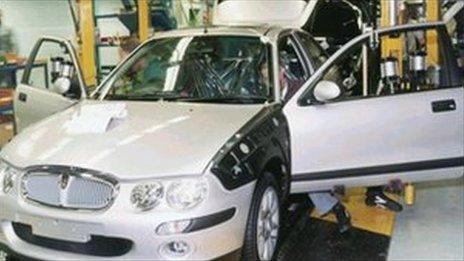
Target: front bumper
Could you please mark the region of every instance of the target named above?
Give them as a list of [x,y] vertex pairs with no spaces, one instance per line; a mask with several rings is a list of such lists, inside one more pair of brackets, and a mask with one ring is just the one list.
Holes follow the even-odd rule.
[[20,254],[15,252],[5,245],[0,243],[0,261],[11,261],[15,260],[28,261],[42,261],[40,260],[31,258]]
[[[210,189],[208,198],[198,207],[193,210],[184,212],[169,212],[161,213],[154,210],[142,213],[134,211],[129,202],[130,189],[122,186],[118,197],[113,205],[107,211],[93,212],[84,212],[68,210],[63,210],[30,204],[17,195],[10,195],[0,194],[0,244],[10,252],[33,259],[45,260],[68,259],[80,260],[111,259],[141,260],[145,259],[156,260],[176,259],[181,260],[196,260],[215,259],[242,248],[248,212],[254,187],[254,182],[233,191],[226,191],[215,177],[207,174]],[[218,213],[222,213],[231,209],[235,209],[232,216],[220,222],[213,222],[211,227],[202,223],[197,230],[189,233],[165,236],[157,235],[156,228],[161,224],[165,222],[213,216]],[[83,244],[91,242],[97,237],[101,239],[119,239],[132,242],[130,248],[122,254],[112,255],[109,247],[110,255],[105,256],[92,254],[98,252],[76,253],[73,249],[72,243]],[[161,251],[166,244],[175,241],[183,241],[189,245],[191,250],[187,255],[180,257],[169,255]],[[30,227],[30,235],[44,238],[40,243],[25,239],[24,234],[18,234],[18,224],[24,228]],[[57,248],[55,242],[62,244],[70,243],[64,248]],[[48,238],[51,244],[46,245]],[[122,247],[118,244],[115,248]]]

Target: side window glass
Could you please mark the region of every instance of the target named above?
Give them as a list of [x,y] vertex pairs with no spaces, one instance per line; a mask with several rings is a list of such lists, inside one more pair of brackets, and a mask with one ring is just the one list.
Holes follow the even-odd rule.
[[450,50],[446,51],[445,42],[442,42],[440,32],[436,29],[420,30],[416,29],[397,33],[390,33],[380,38],[381,44],[380,56],[382,57],[380,64],[380,68],[377,68],[380,72],[375,80],[377,83],[375,93],[371,93],[376,96],[383,95],[389,95],[412,92],[429,90],[441,88],[452,87],[451,79],[448,74],[451,70],[448,70],[449,60],[452,56]]
[[317,70],[328,58],[328,56],[322,48],[310,35],[305,33],[299,32],[298,35],[301,41],[309,56],[314,69],[315,70]]
[[286,36],[280,40],[278,45],[279,55],[279,78],[282,94],[284,101],[289,100],[298,90],[305,82],[308,79],[309,75],[296,48],[295,42],[289,37],[291,36]]
[[53,41],[43,41],[41,44],[39,49],[32,62],[32,65],[27,78],[23,80],[23,84],[56,93],[72,99],[79,99],[81,96],[81,90],[76,69],[68,50],[63,44]]

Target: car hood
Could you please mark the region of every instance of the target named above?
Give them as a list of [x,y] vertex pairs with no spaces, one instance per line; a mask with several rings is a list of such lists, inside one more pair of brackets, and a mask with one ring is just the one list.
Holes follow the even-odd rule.
[[72,133],[65,127],[83,107],[98,104],[111,104],[116,102],[85,101],[29,127],[19,134],[2,150],[1,155],[5,160],[14,165],[21,168],[37,165],[58,165],[73,166],[90,169],[112,174],[121,179],[131,179],[185,175],[197,175],[203,172],[212,158],[225,143],[231,137],[246,123],[263,108],[263,105],[235,105],[164,102],[124,102],[126,116],[113,128],[101,133]]

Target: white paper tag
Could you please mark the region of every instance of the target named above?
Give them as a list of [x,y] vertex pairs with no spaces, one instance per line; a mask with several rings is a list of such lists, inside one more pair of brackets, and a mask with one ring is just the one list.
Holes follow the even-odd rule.
[[107,103],[105,104],[101,104],[83,105],[72,117],[72,119],[64,124],[64,127],[68,133],[73,134],[98,133],[103,133],[107,131],[110,123],[114,118],[120,121],[124,120],[127,116],[127,111],[125,103]]

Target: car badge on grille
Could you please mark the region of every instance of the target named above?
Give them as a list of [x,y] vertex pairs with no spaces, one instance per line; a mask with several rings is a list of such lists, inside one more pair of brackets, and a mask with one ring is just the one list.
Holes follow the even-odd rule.
[[64,190],[66,189],[69,183],[69,180],[70,178],[68,174],[61,174],[58,183],[61,189]]

